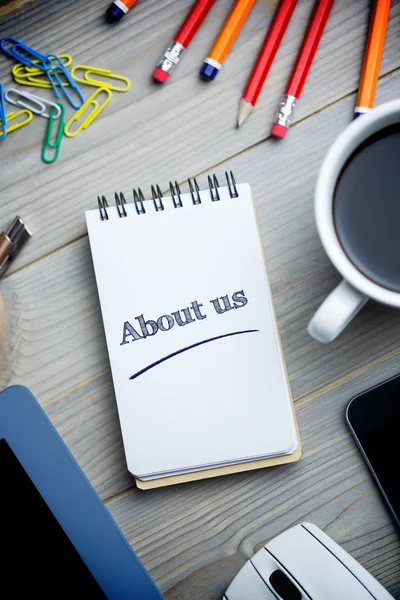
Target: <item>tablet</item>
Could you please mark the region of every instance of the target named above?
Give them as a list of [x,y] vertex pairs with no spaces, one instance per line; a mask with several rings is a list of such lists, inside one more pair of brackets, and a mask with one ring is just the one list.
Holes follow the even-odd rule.
[[126,600],[161,600],[162,596],[48,418],[30,391],[23,386],[14,386],[0,393],[0,530],[1,598],[71,598]]

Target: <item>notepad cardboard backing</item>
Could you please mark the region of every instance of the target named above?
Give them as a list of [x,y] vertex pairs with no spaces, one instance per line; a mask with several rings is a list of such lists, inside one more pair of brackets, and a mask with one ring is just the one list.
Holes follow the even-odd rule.
[[[254,461],[201,471],[157,479],[149,481],[141,481],[135,477],[136,486],[142,490],[148,490],[157,488],[200,480],[215,477],[270,467],[296,462],[300,459],[302,451],[300,437],[299,438],[299,445],[295,452],[289,455],[275,457],[267,459]],[[296,420],[296,430],[299,437],[298,425]]]

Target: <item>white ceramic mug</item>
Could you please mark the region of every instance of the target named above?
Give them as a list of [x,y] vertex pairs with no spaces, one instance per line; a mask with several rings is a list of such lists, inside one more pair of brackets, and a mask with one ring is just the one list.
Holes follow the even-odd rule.
[[317,181],[315,195],[315,217],[319,235],[326,252],[332,262],[343,277],[342,281],[325,300],[311,319],[308,328],[310,335],[320,342],[327,343],[336,338],[370,298],[387,305],[400,308],[400,293],[386,288],[374,282],[357,269],[344,252],[336,233],[333,217],[333,205],[335,188],[339,176],[346,162],[357,148],[373,134],[389,126],[400,122],[400,100],[395,100],[375,108],[367,114],[358,118],[345,129],[330,148],[321,167]]

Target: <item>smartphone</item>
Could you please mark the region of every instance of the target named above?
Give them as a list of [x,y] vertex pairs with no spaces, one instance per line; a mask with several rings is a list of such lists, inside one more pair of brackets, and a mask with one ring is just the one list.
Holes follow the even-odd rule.
[[400,476],[399,465],[400,443],[400,375],[399,375],[353,398],[346,409],[346,418],[348,425],[379,488],[398,526],[400,526]]

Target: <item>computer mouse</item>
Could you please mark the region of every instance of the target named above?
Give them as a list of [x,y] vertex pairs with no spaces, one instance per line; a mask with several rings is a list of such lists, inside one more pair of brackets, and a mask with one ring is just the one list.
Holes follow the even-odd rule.
[[222,600],[389,600],[393,598],[378,581],[344,550],[316,526],[310,523],[302,523],[284,532],[271,540],[244,565],[226,591]]

